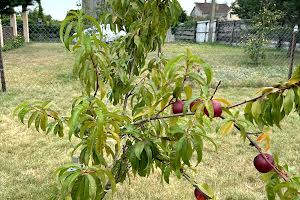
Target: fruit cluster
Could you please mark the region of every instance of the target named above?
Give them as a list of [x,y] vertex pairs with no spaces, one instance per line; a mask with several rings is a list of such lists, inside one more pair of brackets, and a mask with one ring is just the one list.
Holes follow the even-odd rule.
[[[173,103],[172,108],[173,113],[176,114],[183,113],[184,109],[185,102],[181,100],[177,100],[177,101]],[[216,100],[212,100],[212,104],[214,113],[214,117],[220,117],[222,114],[222,107],[220,102]],[[196,111],[198,106],[202,103],[203,103],[203,100],[201,99],[197,99],[190,103],[189,108],[191,112],[195,112]],[[205,107],[204,109],[204,113],[208,116],[209,116],[209,113],[207,109]]]

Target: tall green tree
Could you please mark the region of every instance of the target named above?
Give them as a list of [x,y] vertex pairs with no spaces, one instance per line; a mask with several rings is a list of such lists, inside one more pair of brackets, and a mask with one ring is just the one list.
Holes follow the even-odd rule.
[[28,10],[27,9],[27,7],[36,3],[39,5],[39,9],[41,13],[42,11],[42,9],[41,0],[0,0],[0,14],[9,14],[14,13],[14,7],[21,6],[22,6],[22,11]]
[[265,9],[272,11],[281,11],[283,15],[281,23],[285,24],[290,25],[292,26],[300,23],[300,1],[298,0],[267,0],[269,1],[263,0],[237,0],[233,3],[232,7],[233,9],[233,13],[238,15],[240,18],[245,19],[252,19],[254,18]]

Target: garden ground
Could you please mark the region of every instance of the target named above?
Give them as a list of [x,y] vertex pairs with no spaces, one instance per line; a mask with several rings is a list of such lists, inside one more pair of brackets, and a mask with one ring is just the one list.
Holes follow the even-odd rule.
[[[61,44],[42,44],[34,43],[22,48],[4,53],[4,60],[8,91],[5,95],[0,92],[0,199],[6,200],[10,199],[17,200],[39,200],[48,199],[56,189],[53,173],[54,169],[60,165],[70,161],[69,155],[72,144],[66,139],[60,139],[50,135],[45,135],[20,124],[12,115],[13,109],[21,102],[28,99],[52,99],[58,110],[64,113],[68,113],[72,98],[80,94],[80,84],[72,76],[72,56],[65,50]],[[205,145],[203,161],[195,170],[190,172],[198,182],[206,182],[214,188],[219,200],[261,200],[266,199],[264,192],[264,184],[260,179],[260,175],[255,169],[252,162],[257,152],[241,139],[237,132],[227,137],[222,137],[215,133],[211,133],[211,137],[216,139],[219,149],[215,151],[210,143],[206,142]],[[270,85],[286,78],[287,74],[287,67],[280,63],[276,65],[267,64],[277,57],[276,53],[271,52],[263,66],[256,67],[247,65],[245,56],[240,48],[229,47],[217,45],[212,46],[192,44],[167,44],[163,49],[166,56],[170,57],[184,51],[188,46],[194,53],[198,54],[211,64],[215,73],[215,83],[222,79],[222,86],[216,95],[225,97],[234,103],[255,95],[258,87]],[[147,178],[131,177],[130,182],[126,181],[123,185],[119,185],[117,191],[114,196],[108,195],[107,199],[137,200],[141,199],[162,200],[184,200],[193,199],[193,188],[184,179],[178,180],[172,176],[170,185],[162,185],[159,170]],[[300,134],[299,116],[292,114],[283,122],[281,130],[275,128],[272,137],[272,152],[279,153],[281,161],[295,167],[295,171],[300,171]],[[300,61],[300,57],[296,57],[297,61]]]

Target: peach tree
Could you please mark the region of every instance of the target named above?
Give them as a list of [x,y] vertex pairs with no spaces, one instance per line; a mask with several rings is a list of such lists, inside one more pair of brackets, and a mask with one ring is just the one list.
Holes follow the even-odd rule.
[[[155,171],[161,171],[162,181],[169,183],[171,175],[186,179],[194,189],[195,196],[198,200],[216,199],[213,190],[205,183],[199,184],[186,172],[201,163],[204,143],[210,143],[218,148],[209,134],[214,128],[215,120],[220,122],[215,131],[222,135],[230,134],[235,129],[240,132],[242,142],[248,141],[259,152],[254,161],[255,168],[263,174],[268,199],[299,199],[300,181],[299,175],[290,172],[288,165],[281,166],[277,157],[266,153],[270,148],[270,132],[273,126],[280,126],[280,122],[292,112],[300,112],[300,68],[297,69],[290,80],[260,90],[260,94],[254,98],[232,105],[225,99],[217,96],[217,91],[220,84],[213,84],[213,72],[209,64],[188,50],[184,53],[169,59],[159,52],[158,56],[149,56],[149,52],[155,52],[164,42],[167,31],[176,22],[180,8],[179,3],[175,0],[110,0],[112,11],[99,21],[81,13],[72,13],[63,21],[60,34],[65,47],[74,54],[73,74],[80,81],[82,88],[81,95],[74,99],[69,116],[63,116],[52,108],[51,102],[32,101],[25,102],[16,108],[16,114],[22,123],[27,123],[29,127],[33,125],[37,130],[62,137],[66,136],[76,144],[71,155],[78,155],[79,163],[72,163],[59,167],[56,172],[60,190],[55,199],[95,200],[104,198],[108,191],[114,192],[117,184],[121,183],[132,175],[147,177]],[[126,30],[126,35],[109,44],[104,43],[100,24],[110,24],[111,29]],[[94,34],[85,33],[84,28],[93,26],[98,31]],[[265,145],[260,148],[259,143]]]

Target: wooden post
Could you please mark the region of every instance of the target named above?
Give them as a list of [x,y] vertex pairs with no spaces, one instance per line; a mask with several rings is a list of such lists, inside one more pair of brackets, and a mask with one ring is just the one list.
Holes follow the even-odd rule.
[[29,31],[28,16],[28,11],[24,11],[22,12],[23,28],[23,32],[24,38],[26,43],[29,43],[30,39],[29,41]]
[[294,28],[294,29],[292,37],[291,49],[290,54],[290,58],[289,69],[288,78],[289,80],[292,76],[294,64],[294,60],[295,52],[296,47],[297,39],[296,40],[298,30],[298,26],[297,24]]
[[216,5],[216,0],[212,0],[211,16],[210,17],[209,32],[208,40],[211,44],[213,42],[213,38],[214,22],[215,17]]
[[4,92],[6,92],[6,84],[4,72],[3,60],[2,55],[2,48],[0,48],[0,75],[2,90]]
[[2,56],[2,48],[4,44],[3,42],[3,38],[2,23],[0,18],[0,40],[1,44],[0,51],[0,77],[2,89],[3,92],[6,92],[6,83],[4,73],[3,59]]
[[4,46],[3,33],[2,22],[0,18],[0,47],[2,48]]
[[14,12],[12,15],[11,13],[10,20],[10,25],[13,29],[13,36],[16,37],[17,35],[17,26],[16,15]]

